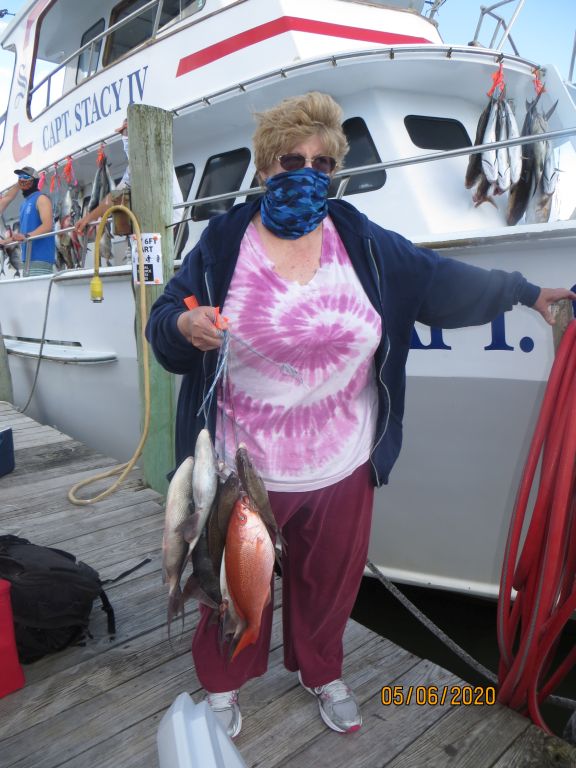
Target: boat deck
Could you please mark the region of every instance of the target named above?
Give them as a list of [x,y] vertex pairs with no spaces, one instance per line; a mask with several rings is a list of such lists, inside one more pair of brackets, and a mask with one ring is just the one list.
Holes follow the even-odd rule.
[[[3,768],[123,768],[157,766],[156,735],[161,717],[179,693],[187,690],[197,702],[202,696],[190,656],[190,640],[197,612],[190,610],[183,634],[179,623],[174,623],[169,643],[166,624],[166,589],[161,582],[162,499],[135,472],[121,490],[96,505],[76,507],[67,500],[67,491],[75,482],[111,467],[114,463],[48,426],[41,426],[5,403],[0,403],[0,430],[11,426],[15,435],[16,471],[0,479],[0,532],[18,534],[34,542],[66,549],[97,569],[103,579],[112,578],[146,560],[145,565],[106,589],[116,613],[117,632],[114,640],[107,636],[105,614],[95,605],[91,620],[92,640],[25,666],[26,687],[0,700],[0,762]],[[463,681],[429,661],[417,657],[350,620],[346,633],[345,676],[362,702],[364,725],[360,732],[344,737],[327,729],[318,716],[316,704],[282,665],[280,595],[278,590],[268,674],[247,684],[240,695],[245,724],[236,744],[248,766],[264,768],[326,766],[409,768],[417,766],[468,766],[472,768],[576,766],[576,752],[559,739],[546,736],[521,716],[499,705],[450,706],[451,686],[463,687]],[[443,705],[417,705],[416,686],[437,686],[450,692]],[[411,705],[382,705],[382,686],[402,686],[405,697],[412,686]],[[105,486],[101,480],[86,490],[91,495]]]

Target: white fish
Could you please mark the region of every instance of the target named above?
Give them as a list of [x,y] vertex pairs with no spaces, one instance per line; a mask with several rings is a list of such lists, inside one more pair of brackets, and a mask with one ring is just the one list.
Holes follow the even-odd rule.
[[541,180],[541,185],[543,193],[547,195],[553,195],[555,191],[558,178],[558,170],[555,166],[554,156],[554,152],[549,141],[546,141],[545,157]]
[[172,618],[182,612],[183,606],[180,584],[181,575],[184,568],[188,550],[188,545],[182,533],[182,527],[193,510],[191,506],[192,496],[193,457],[188,457],[179,466],[173,476],[168,489],[166,502],[164,531],[162,548],[163,558],[163,582],[169,584],[168,622],[169,627]]
[[[509,153],[507,147],[499,147],[496,152],[497,158],[497,167],[498,171],[497,186],[498,192],[503,193],[509,189],[511,182],[511,171]],[[501,102],[499,102],[498,110],[497,131],[497,140],[504,140],[508,138],[507,131],[507,127],[506,114]]]
[[[508,148],[509,159],[510,163],[510,176],[511,184],[516,184],[520,178],[522,167],[522,149],[521,145],[515,145]],[[518,138],[520,134],[518,125],[516,119],[509,103],[504,99],[503,104],[506,120],[506,129],[508,138]]]
[[[487,180],[491,184],[497,182],[498,177],[497,154],[495,149],[489,149],[482,152],[482,169]],[[496,129],[499,110],[498,105],[498,101],[494,100],[492,104],[483,141],[484,144],[494,143],[496,140]]]
[[194,460],[194,466],[192,476],[192,491],[195,509],[194,514],[187,519],[181,529],[184,537],[189,545],[188,553],[191,554],[207,521],[217,491],[218,481],[216,458],[209,431],[203,428],[198,435],[195,447]]

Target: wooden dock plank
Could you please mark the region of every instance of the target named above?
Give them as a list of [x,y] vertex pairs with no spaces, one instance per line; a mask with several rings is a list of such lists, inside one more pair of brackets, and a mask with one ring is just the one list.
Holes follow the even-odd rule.
[[429,728],[421,738],[413,742],[399,755],[391,761],[381,763],[388,768],[412,768],[417,765],[422,768],[456,768],[490,768],[514,741],[529,725],[529,721],[515,712],[496,703],[492,706],[466,706],[454,707],[447,715]]
[[[162,716],[178,694],[188,690],[197,702],[203,697],[192,663],[189,642],[199,615],[195,603],[189,606],[183,635],[178,621],[174,623],[170,642],[166,624],[167,590],[161,579],[162,497],[145,487],[137,470],[111,498],[79,508],[67,501],[68,489],[81,479],[92,476],[116,464],[50,427],[41,427],[6,404],[0,402],[0,427],[13,426],[17,469],[0,480],[0,531],[16,532],[37,543],[64,548],[97,569],[103,578],[114,577],[133,566],[142,566],[106,589],[116,613],[117,633],[112,639],[107,634],[106,617],[95,602],[90,624],[91,639],[25,667],[26,687],[0,700],[0,764],[7,768],[134,768],[157,766],[156,733]],[[575,751],[561,740],[547,737],[522,717],[498,705],[469,707],[402,705],[383,705],[380,694],[383,685],[444,687],[464,683],[430,661],[422,660],[350,620],[346,630],[344,675],[361,701],[364,723],[360,732],[343,737],[327,729],[318,715],[317,702],[298,684],[297,676],[283,667],[280,582],[277,578],[271,648],[267,674],[248,683],[240,694],[245,726],[236,742],[249,768],[302,768],[312,766],[336,768],[435,768],[441,766],[469,768],[548,768],[576,768]],[[112,477],[95,483],[84,491],[90,497],[115,481]]]

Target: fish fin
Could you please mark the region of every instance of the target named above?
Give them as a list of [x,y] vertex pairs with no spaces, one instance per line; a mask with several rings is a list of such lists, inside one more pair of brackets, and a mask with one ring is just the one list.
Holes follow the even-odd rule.
[[255,643],[258,638],[260,627],[255,627],[251,625],[246,628],[246,629],[241,636],[239,641],[234,650],[229,661],[233,661],[240,652],[249,645]]
[[170,642],[171,639],[170,634],[171,624],[174,618],[181,614],[182,618],[182,629],[184,626],[184,621],[185,615],[184,602],[182,598],[182,593],[179,587],[169,596],[167,614],[168,638]]
[[214,610],[218,610],[218,605],[206,593],[199,584],[195,574],[192,573],[187,580],[182,593],[182,605],[190,598],[194,598],[208,607],[212,608]]
[[177,532],[181,534],[185,541],[190,544],[198,536],[198,525],[200,517],[199,512],[196,511],[184,520],[176,529]]
[[547,122],[555,110],[557,106],[558,102],[558,100],[557,100],[548,112],[544,114],[545,119]]

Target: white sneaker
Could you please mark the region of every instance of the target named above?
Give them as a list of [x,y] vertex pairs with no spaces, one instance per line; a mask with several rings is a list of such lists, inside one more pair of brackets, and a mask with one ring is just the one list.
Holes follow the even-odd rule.
[[232,738],[236,737],[240,732],[242,724],[242,717],[238,703],[239,690],[232,690],[232,691],[217,693],[207,693],[206,700],[215,715],[226,731],[228,735]]
[[300,672],[298,672],[299,681],[306,690],[317,698],[322,719],[333,730],[342,733],[349,733],[359,730],[362,724],[362,718],[357,700],[348,686],[339,678],[324,685],[311,688],[304,685]]

